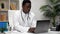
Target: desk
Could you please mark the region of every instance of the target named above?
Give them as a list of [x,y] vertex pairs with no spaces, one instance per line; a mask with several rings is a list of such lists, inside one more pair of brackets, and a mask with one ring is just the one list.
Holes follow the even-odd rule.
[[8,31],[10,32],[6,32],[6,34],[60,34],[60,32],[55,31],[51,31],[44,33],[22,33],[15,31]]

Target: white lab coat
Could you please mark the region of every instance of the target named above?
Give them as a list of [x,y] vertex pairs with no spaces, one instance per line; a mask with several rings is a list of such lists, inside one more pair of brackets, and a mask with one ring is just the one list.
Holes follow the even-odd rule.
[[[34,14],[31,12],[29,12],[29,18],[27,13],[26,15],[23,11],[22,11],[17,11],[14,15],[13,21],[14,23],[14,28],[16,31],[23,32],[28,32],[29,28],[32,27],[36,27],[36,19],[34,18]],[[26,16],[28,17],[28,20],[25,19],[27,19]],[[22,20],[24,19],[24,21]],[[21,16],[21,14],[22,14],[22,15]],[[23,16],[23,19],[22,18]]]

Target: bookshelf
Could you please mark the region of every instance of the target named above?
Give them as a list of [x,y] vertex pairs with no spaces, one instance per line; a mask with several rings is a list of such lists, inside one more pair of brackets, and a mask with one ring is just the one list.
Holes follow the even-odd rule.
[[9,18],[8,14],[8,10],[19,10],[19,0],[0,0],[0,22],[4,22],[8,21],[8,16]]
[[9,4],[9,0],[0,0],[0,22],[8,22],[8,16]]
[[[0,24],[3,24],[3,25],[0,25],[0,27],[2,27],[2,28],[0,28],[1,29],[3,28],[3,26],[6,27],[11,25],[9,25],[11,22],[10,20],[12,19],[10,18],[12,13],[9,12],[9,10],[19,10],[19,0],[0,0]],[[15,11],[11,11],[11,12],[15,12]],[[9,14],[8,13],[9,13]],[[10,14],[10,15],[9,15]],[[8,24],[8,25],[7,24]],[[0,30],[1,31],[1,30]]]
[[4,22],[8,21],[8,11],[0,11],[0,22]]
[[0,11],[5,11],[9,10],[9,0],[0,0]]

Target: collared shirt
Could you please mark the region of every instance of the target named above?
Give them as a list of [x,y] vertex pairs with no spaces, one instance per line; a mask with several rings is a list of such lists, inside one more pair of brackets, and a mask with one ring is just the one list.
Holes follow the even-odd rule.
[[14,23],[14,27],[16,31],[24,32],[28,32],[29,28],[32,27],[36,27],[36,19],[34,17],[36,16],[31,12],[30,12],[27,14],[26,14],[22,11],[17,11],[14,15],[13,21]]

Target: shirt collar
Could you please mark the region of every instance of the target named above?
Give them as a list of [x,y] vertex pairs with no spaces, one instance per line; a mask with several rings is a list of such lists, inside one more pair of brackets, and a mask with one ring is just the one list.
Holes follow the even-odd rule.
[[29,12],[28,14],[25,14],[22,10],[22,14],[25,18],[25,16],[29,16]]
[[30,11],[28,14],[26,14],[25,14],[22,9],[22,14],[24,19],[26,15],[30,16],[29,17],[30,20],[31,15]]
[[22,15],[25,16],[25,14],[22,10]]

